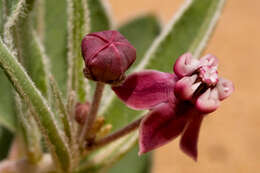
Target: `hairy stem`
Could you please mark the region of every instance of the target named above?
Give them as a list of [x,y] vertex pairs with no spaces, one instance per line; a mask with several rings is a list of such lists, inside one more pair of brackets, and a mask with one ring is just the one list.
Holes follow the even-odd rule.
[[135,130],[139,127],[142,120],[143,120],[144,116],[134,121],[126,126],[111,134],[99,140],[98,140],[91,144],[92,145],[87,147],[90,147],[87,149],[95,149],[101,147],[110,143],[126,135]]
[[[80,143],[81,144],[83,144],[85,136],[87,135],[87,139],[89,137],[88,134],[92,128],[92,127],[94,123],[95,122],[99,107],[102,96],[102,95],[104,88],[105,84],[101,82],[97,82],[96,89],[95,91],[94,98],[91,105],[90,111],[87,117],[84,125],[79,139]],[[79,145],[81,146],[83,145]]]

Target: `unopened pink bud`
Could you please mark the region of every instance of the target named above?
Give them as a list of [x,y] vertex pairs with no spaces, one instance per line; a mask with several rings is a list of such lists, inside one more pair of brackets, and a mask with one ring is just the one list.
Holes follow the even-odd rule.
[[78,103],[76,104],[75,113],[75,118],[76,122],[80,124],[80,125],[84,125],[86,118],[89,112],[90,106],[91,105],[87,102],[85,103]]
[[84,69],[84,73],[86,77],[96,81],[107,83],[116,83],[124,78],[125,71],[129,68],[136,58],[136,49],[131,45],[129,41],[125,38],[117,31],[109,30],[110,31],[105,31],[87,34],[82,41],[82,53],[85,63],[86,68]]

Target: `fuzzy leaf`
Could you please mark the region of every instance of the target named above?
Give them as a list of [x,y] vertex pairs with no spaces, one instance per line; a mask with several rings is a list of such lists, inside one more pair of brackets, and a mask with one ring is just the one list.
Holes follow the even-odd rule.
[[13,136],[12,133],[5,128],[1,126],[0,127],[0,161],[6,157],[8,153],[12,140]]
[[144,69],[155,69],[167,72],[172,72],[172,67],[176,59],[181,55],[186,52],[191,52],[196,58],[200,55],[202,51],[205,47],[207,42],[215,27],[225,1],[226,0],[187,0],[183,7],[181,9],[168,25],[162,33],[149,49],[142,61],[134,71],[138,71]]
[[2,36],[4,23],[5,17],[4,8],[3,4],[3,1],[0,1],[0,12],[1,10],[0,17],[0,36]]
[[[10,48],[16,55],[18,59],[25,67],[27,71],[36,85],[37,88],[42,92],[45,97],[48,97],[48,85],[47,74],[48,70],[47,65],[47,59],[42,46],[36,36],[31,26],[30,19],[30,15],[34,5],[35,0],[31,0],[25,1],[26,0],[21,0],[16,6],[14,13],[12,13],[8,19],[4,29],[5,29],[4,37],[6,42]],[[18,103],[21,104],[23,103]]]
[[34,6],[35,0],[22,0],[17,4],[16,8],[10,17],[9,17],[4,29],[5,29],[5,35],[4,33],[6,43],[17,56],[19,62],[21,62],[25,67],[27,71],[38,88],[42,92],[44,96],[48,97],[48,87],[47,72],[49,71],[47,65],[48,65],[47,61],[48,61],[42,46],[40,42],[36,36],[31,25],[31,12]]
[[66,90],[67,74],[67,60],[66,56],[67,48],[67,17],[66,0],[45,0],[45,13],[44,11],[45,16],[44,27],[45,27],[44,40],[47,55],[50,57],[51,70],[59,86],[62,90],[62,91],[64,95]]
[[[1,94],[0,103],[0,124],[6,127],[10,130],[13,131],[15,130],[16,122],[16,118],[14,108],[13,91],[10,83],[6,77],[3,71],[0,68],[0,79],[1,83],[0,88],[0,96]],[[7,18],[11,11],[17,3],[17,1],[16,0],[12,1],[5,0],[1,0],[0,3],[0,36],[3,37],[4,27]]]
[[83,59],[81,53],[81,43],[83,36],[89,32],[89,24],[88,11],[87,4],[82,0],[68,0],[68,17],[69,15],[68,22],[68,75],[68,92],[75,91],[78,101],[83,102],[85,101],[86,97],[86,80],[84,76],[82,71],[84,66]]
[[[121,173],[123,169],[124,171],[124,173],[149,173],[151,168],[152,161],[151,154],[148,154],[140,156],[137,155],[138,151],[138,145],[137,145],[129,152],[117,163],[107,172],[110,173]],[[124,168],[129,168],[127,167],[131,167],[131,169],[126,169]]]
[[8,79],[5,75],[2,69],[0,69],[0,79],[1,83],[0,88],[0,96],[1,94],[0,101],[0,124],[4,126],[10,130],[13,131],[16,129],[16,120],[15,111],[14,106],[15,108],[13,93],[11,84],[8,80]]
[[109,16],[109,14],[105,6],[105,5],[102,0],[87,0],[88,7],[89,11],[90,23],[91,28],[91,32],[97,32],[105,30],[107,30],[111,29],[112,25],[111,20]]
[[35,87],[32,81],[27,74],[23,68],[18,62],[16,58],[12,55],[5,45],[1,39],[0,41],[0,66],[5,72],[8,76],[14,87],[21,97],[23,98],[27,105],[30,105],[33,109],[34,115],[33,113],[35,119],[41,127],[41,132],[46,136],[44,136],[49,145],[49,149],[53,157],[54,161],[59,165],[62,170],[66,171],[70,169],[71,163],[71,159],[70,150],[62,132],[57,126],[54,116],[49,107],[45,98],[41,95],[39,90]]
[[80,166],[76,172],[77,173],[83,173],[88,172],[99,173],[107,171],[112,165],[113,164],[121,158],[132,148],[136,145],[136,139],[138,136],[137,130],[121,138],[107,146],[106,146],[95,153],[86,159]]
[[159,35],[161,28],[158,20],[155,16],[151,15],[143,15],[145,16],[138,17],[134,19],[133,19],[129,22],[122,25],[118,28],[120,33],[122,33],[134,46],[137,50],[137,58],[135,62],[128,71],[130,71],[135,68],[138,63],[142,60],[142,58],[147,50],[148,49],[155,38],[155,37]]
[[23,30],[20,34],[20,38],[22,51],[23,63],[28,73],[36,85],[37,87],[42,93],[47,98],[49,93],[48,88],[49,83],[48,80],[49,66],[48,61],[49,61],[47,57],[39,40],[32,29],[29,25],[24,25],[19,28]]
[[35,120],[33,117],[32,113],[26,104],[24,104],[18,94],[16,96],[16,107],[19,121],[19,125],[20,125],[17,131],[19,130],[23,136],[25,144],[25,148],[28,159],[33,163],[37,163],[42,157],[43,152],[42,154],[41,139],[42,137],[39,130]]
[[52,94],[54,98],[54,105],[56,106],[53,108],[59,110],[57,111],[60,115],[61,116],[60,118],[62,122],[64,129],[65,133],[71,143],[71,139],[72,135],[71,136],[72,131],[71,126],[72,126],[71,121],[72,123],[71,118],[65,105],[63,99],[62,95],[59,90],[56,82],[54,78],[51,75],[50,80],[50,84],[52,92]]

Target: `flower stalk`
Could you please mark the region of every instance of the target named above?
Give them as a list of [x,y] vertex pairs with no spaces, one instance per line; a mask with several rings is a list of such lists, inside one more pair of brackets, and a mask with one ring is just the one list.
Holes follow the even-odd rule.
[[103,92],[105,84],[101,82],[97,82],[96,84],[96,88],[92,104],[91,105],[90,111],[87,117],[83,127],[82,131],[80,135],[79,142],[80,140],[80,146],[82,146],[84,142],[85,137],[87,137],[87,140],[90,137],[88,132],[90,132],[96,119],[99,107]]
[[87,150],[91,150],[96,149],[105,145],[109,144],[114,141],[128,134],[137,129],[140,125],[145,116],[142,117],[136,120],[122,128],[117,131],[114,132],[110,134],[105,137],[98,140],[93,143],[91,143],[87,146]]

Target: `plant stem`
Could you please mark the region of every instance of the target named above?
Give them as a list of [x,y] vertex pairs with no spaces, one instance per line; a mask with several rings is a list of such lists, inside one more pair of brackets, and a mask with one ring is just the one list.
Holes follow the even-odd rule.
[[102,95],[104,88],[105,84],[101,82],[97,82],[95,91],[94,98],[91,105],[90,111],[87,117],[84,125],[79,139],[80,145],[81,147],[84,141],[84,138],[87,137],[88,139],[89,135],[88,133],[91,130],[94,123],[95,122],[98,111],[98,110],[102,96]]
[[101,147],[110,143],[124,136],[137,129],[139,126],[141,122],[145,116],[142,117],[132,122],[126,126],[111,134],[106,136],[106,137],[103,138],[94,142],[91,146],[88,146],[90,150],[93,149],[95,149]]

